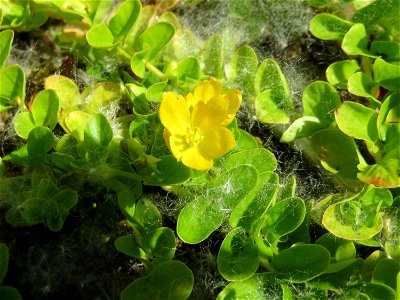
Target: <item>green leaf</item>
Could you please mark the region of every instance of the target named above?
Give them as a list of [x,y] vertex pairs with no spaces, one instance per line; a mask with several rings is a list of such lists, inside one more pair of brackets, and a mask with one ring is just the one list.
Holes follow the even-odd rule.
[[53,148],[55,141],[53,134],[47,127],[39,126],[31,130],[28,136],[27,141],[27,150],[29,155],[29,159],[33,162],[38,163],[43,161],[45,156],[49,150]]
[[136,202],[137,198],[141,195],[135,195],[132,191],[128,190],[122,190],[118,195],[118,203],[121,210],[124,215],[129,221],[133,223],[135,222],[134,218]]
[[90,28],[86,35],[87,41],[90,46],[94,48],[109,48],[115,45],[114,40],[114,35],[105,22],[96,25]]
[[318,118],[322,124],[326,127],[330,125],[334,119],[334,110],[339,107],[340,103],[340,97],[339,95],[333,86],[326,82],[321,81],[317,81],[308,85],[305,89],[303,93],[302,102],[303,104],[304,116],[312,116]]
[[257,96],[255,104],[257,117],[261,121],[267,123],[287,123],[289,120],[289,116],[293,110],[290,94],[286,80],[277,62],[272,59],[265,59],[261,64],[257,70],[255,78],[255,89]]
[[14,36],[14,32],[11,30],[5,30],[1,32],[0,33],[0,69],[2,69],[6,64],[8,57],[10,53],[11,47],[13,40]]
[[0,288],[0,299],[15,300],[21,300],[22,298],[18,291],[13,287],[7,286],[3,286],[1,287]]
[[242,226],[246,230],[251,231],[258,230],[252,227],[260,227],[260,218],[272,203],[275,199],[275,197],[279,183],[279,178],[277,174],[273,172],[264,172],[259,174],[259,180],[256,187],[252,190],[236,205],[231,214],[229,220],[229,225],[232,227]]
[[[381,230],[383,225],[382,217],[375,212],[369,210],[367,211],[360,207],[355,207],[354,201],[347,199],[346,200],[336,203],[328,207],[323,216],[322,223],[331,233],[340,238],[351,240],[365,240],[371,238]],[[367,217],[374,217],[375,219],[373,224],[366,224]],[[354,220],[350,222],[350,218],[354,218]]]
[[217,259],[218,269],[220,273],[225,279],[230,281],[243,280],[247,279],[255,273],[259,266],[258,251],[253,239],[246,232],[243,228],[237,227],[230,232],[225,238],[219,250]]
[[170,41],[173,36],[175,32],[175,28],[170,23],[164,22],[159,22],[147,28],[140,36],[139,39],[142,46],[142,50],[147,49],[145,57],[147,61],[151,61],[155,59],[158,55],[160,50]]
[[[183,183],[189,179],[191,175],[190,169],[182,164],[182,163],[177,161],[175,157],[171,155],[167,155],[159,157],[160,161],[157,162],[157,167],[158,173],[154,175],[154,184],[161,185],[167,185]],[[151,180],[147,182],[152,183]]]
[[159,211],[152,201],[146,198],[142,198],[137,201],[135,209],[134,218],[135,223],[139,226],[139,230],[142,234],[146,234],[162,226],[162,219],[161,215]]
[[206,190],[198,197],[183,208],[179,215],[177,225],[177,235],[185,242],[191,244],[195,244],[200,242],[207,238],[212,232],[219,228],[226,215],[226,211],[232,210],[256,185],[258,180],[258,173],[256,169],[249,165],[241,165],[222,174],[206,186]]
[[282,98],[276,98],[274,92],[271,90],[265,90],[259,94],[256,98],[255,103],[256,113],[258,120],[264,123],[268,123],[285,124],[289,122],[289,115],[288,108],[284,107],[285,103]]
[[13,120],[14,126],[15,132],[16,130],[17,135],[25,139],[27,138],[30,132],[35,126],[32,115],[32,113],[28,112],[23,112],[16,114]]
[[400,99],[400,93],[393,93],[389,95],[384,101],[379,111],[377,121],[379,136],[382,141],[389,142],[389,134],[393,127],[399,126],[400,118],[398,115]]
[[25,95],[26,81],[24,72],[19,65],[14,64],[5,68],[0,70],[1,85],[0,86],[0,98],[5,98],[11,100],[17,104],[15,106],[19,105],[23,106],[25,99]]
[[[395,188],[400,186],[400,177],[398,173],[399,167],[399,159],[387,158],[386,157],[380,161],[376,164],[370,165],[363,169],[363,171],[357,174],[357,178],[362,181],[368,184],[372,184],[376,186],[387,188]],[[398,153],[398,150],[395,150],[394,153]]]
[[287,276],[290,280],[292,282],[298,283],[307,281],[323,273],[328,267],[330,260],[330,254],[327,249],[319,245],[307,244],[298,245],[282,251],[272,259],[272,266],[279,272]]
[[350,76],[359,71],[360,71],[360,66],[356,60],[342,60],[344,61],[339,61],[332,64],[327,68],[326,72],[326,76],[329,83],[339,88],[343,89],[347,89],[348,83],[347,83]]
[[350,29],[345,35],[343,39],[341,47],[344,52],[349,55],[361,55],[375,58],[376,56],[371,53],[368,49],[369,42],[367,33],[365,28],[363,24],[359,23],[353,25]]
[[163,93],[166,87],[167,87],[167,83],[165,82],[158,82],[150,86],[146,92],[146,97],[149,101],[154,102],[161,102]]
[[379,58],[375,60],[373,67],[374,75],[374,80],[380,85],[389,90],[400,92],[400,66],[385,62],[383,59]]
[[241,299],[256,300],[263,300],[267,299],[264,293],[266,291],[262,277],[266,274],[273,278],[275,274],[271,273],[257,273],[252,276],[246,280],[234,281],[228,284],[217,296],[217,300],[237,300]]
[[222,78],[223,74],[223,60],[222,41],[220,35],[213,35],[205,42],[204,50],[202,56],[202,61],[204,65],[202,69],[204,74],[218,78]]
[[379,108],[381,104],[372,94],[375,90],[378,87],[374,83],[368,76],[361,72],[357,72],[349,77],[348,80],[348,91],[354,95],[355,95],[367,98],[370,102],[371,108]]
[[306,214],[306,210],[305,205],[302,199],[295,197],[283,200],[277,203],[269,209],[267,211],[264,217],[265,219],[262,225],[260,232],[270,244],[274,245],[278,243],[279,239],[283,236],[293,231],[300,226],[303,221]]
[[1,243],[0,246],[0,285],[1,285],[7,273],[8,269],[9,255],[9,251],[7,246],[3,243]]
[[112,102],[116,102],[120,100],[124,93],[123,87],[120,82],[114,82],[110,81],[108,82],[101,82],[88,87],[82,93],[82,99],[84,100],[83,107],[84,111],[88,113],[97,113],[101,112],[103,108],[107,109],[106,105]]
[[390,287],[395,290],[397,289],[397,275],[399,274],[400,270],[400,263],[393,259],[383,258],[385,259],[380,260],[373,271],[371,283],[379,283],[384,284]]
[[388,300],[397,300],[396,293],[394,290],[386,285],[381,284],[377,283],[366,283],[360,287],[359,290],[363,293],[364,293],[368,296],[370,300],[379,300],[383,299]]
[[376,111],[370,108],[368,108],[356,102],[346,101],[339,107],[335,113],[336,122],[341,131],[350,136],[357,139],[362,139],[374,143],[378,140],[378,136],[377,119],[378,115]]
[[136,280],[123,290],[121,294],[121,300],[144,299],[151,299],[158,300],[167,299],[184,300],[188,298],[191,293],[193,287],[194,281],[193,273],[191,271],[185,264],[179,261],[168,261],[160,264],[154,268],[148,276]]
[[155,258],[159,259],[168,260],[173,258],[175,253],[176,248],[176,244],[174,232],[170,228],[164,227],[160,227],[151,232],[143,238],[143,250],[149,255]]
[[115,15],[110,19],[108,25],[111,32],[115,39],[120,40],[126,36],[136,22],[140,13],[141,9],[141,2],[137,0],[124,1],[119,7]]
[[76,106],[81,99],[81,95],[78,86],[70,78],[60,75],[51,75],[45,79],[45,89],[51,89],[55,91],[57,95],[60,102],[60,107],[64,109],[69,108]]
[[84,139],[85,130],[87,121],[88,121],[91,116],[91,115],[83,111],[79,110],[80,111],[74,111],[70,113],[65,117],[64,122],[67,128],[71,133],[74,138],[79,142],[82,142]]
[[353,139],[336,129],[324,129],[317,132],[311,137],[312,148],[317,154],[323,167],[339,176],[347,178],[355,178],[358,171],[357,166],[359,162],[356,145]]
[[135,239],[135,235],[133,234],[129,234],[124,236],[119,237],[114,241],[114,245],[117,250],[124,254],[132,257],[141,258],[145,258],[146,254],[142,248],[138,245]]
[[375,54],[380,56],[386,61],[399,61],[400,59],[400,43],[392,41],[385,41],[374,40],[371,44],[370,50]]
[[320,123],[320,119],[316,117],[310,116],[306,116],[298,119],[293,122],[285,132],[281,136],[280,142],[284,143],[288,143],[300,138],[310,136],[316,132],[327,127]]
[[351,241],[342,239],[335,236],[330,233],[326,233],[317,239],[315,243],[323,246],[329,250],[332,257],[336,259],[336,261],[344,261],[356,258],[356,250],[353,242]]
[[310,32],[316,37],[323,40],[342,40],[351,27],[353,23],[345,20],[334,15],[327,13],[320,13],[313,18],[310,23]]
[[32,115],[35,126],[45,126],[53,130],[57,123],[58,114],[60,107],[58,96],[54,90],[43,90],[36,96],[32,104]]
[[274,155],[268,150],[264,148],[254,148],[252,149],[239,151],[231,154],[224,161],[224,166],[228,169],[232,169],[240,165],[245,164],[249,164],[256,168],[259,173],[274,171],[277,167],[277,162]]
[[177,76],[178,80],[185,80],[186,78],[187,77],[193,79],[197,79],[197,81],[200,77],[200,64],[197,58],[195,57],[190,56],[179,62],[177,72]]
[[323,8],[329,6],[331,4],[332,0],[307,0],[308,5],[309,5],[315,8]]
[[92,147],[107,146],[111,141],[113,137],[113,132],[111,127],[107,119],[104,115],[100,114],[96,114],[89,117],[86,123],[84,134],[84,139],[86,146],[87,144],[90,150]]
[[255,93],[254,79],[256,72],[258,64],[258,60],[257,55],[254,50],[249,46],[245,45],[238,48],[235,52],[232,58],[230,65],[230,69],[229,78],[231,83],[236,87],[243,91],[245,95],[254,95]]

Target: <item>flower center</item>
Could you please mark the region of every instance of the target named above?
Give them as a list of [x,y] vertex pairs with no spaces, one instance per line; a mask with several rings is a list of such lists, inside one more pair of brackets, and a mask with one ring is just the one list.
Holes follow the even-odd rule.
[[203,140],[204,136],[201,135],[200,132],[199,128],[195,127],[196,128],[189,127],[187,128],[186,139],[186,143],[190,145],[191,147],[196,146]]

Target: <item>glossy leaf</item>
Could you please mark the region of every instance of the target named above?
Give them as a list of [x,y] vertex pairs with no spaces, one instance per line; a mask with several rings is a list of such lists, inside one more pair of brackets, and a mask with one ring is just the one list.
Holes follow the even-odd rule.
[[334,15],[326,13],[320,13],[313,18],[310,23],[310,32],[316,37],[323,40],[339,40],[343,39],[346,33],[348,32],[352,25],[352,22],[347,21]]
[[59,99],[60,103],[60,107],[64,109],[69,108],[76,106],[81,99],[81,95],[78,87],[70,78],[60,75],[52,75],[47,77],[45,81],[45,89],[51,89],[55,91]]
[[197,79],[197,81],[200,77],[200,64],[197,58],[190,56],[179,62],[177,72],[177,76],[178,80],[185,80],[187,77],[193,79]]
[[323,167],[333,173],[346,178],[355,178],[358,171],[357,166],[359,162],[356,145],[353,139],[336,129],[324,129],[314,134],[311,138],[312,147],[317,154]]
[[108,146],[111,141],[113,136],[113,132],[111,127],[106,117],[101,114],[96,114],[98,115],[93,115],[89,117],[86,123],[84,134],[84,139],[85,143],[90,147]]
[[237,227],[230,232],[225,238],[219,250],[217,262],[220,274],[226,279],[231,281],[238,280],[244,280],[252,276],[256,271],[259,264],[258,255],[258,251],[253,239],[246,232],[243,228]]
[[135,235],[133,234],[129,234],[124,236],[119,237],[114,241],[114,245],[118,251],[132,257],[141,258],[145,258],[146,254],[142,248],[138,245],[135,239]]
[[215,230],[220,227],[226,215],[225,211],[232,210],[243,197],[256,186],[258,179],[258,173],[254,167],[247,165],[242,165],[223,174],[206,186],[207,190],[193,201],[186,205],[179,214],[177,228],[178,236],[185,242],[191,244],[199,243],[205,239]]
[[368,43],[369,45],[368,36],[366,30],[363,24],[358,23],[353,25],[350,29],[345,35],[342,42],[342,48],[345,53],[349,55],[362,55],[370,57],[377,57],[371,53],[368,49]]
[[258,63],[258,59],[256,54],[254,50],[249,46],[245,45],[238,48],[235,52],[231,61],[230,65],[230,69],[229,78],[233,85],[238,88],[242,90],[246,95],[254,95],[255,91],[254,82],[254,77],[257,69]]
[[285,143],[291,142],[302,137],[310,136],[316,132],[327,127],[320,123],[320,119],[316,117],[310,116],[306,116],[295,120],[289,127],[281,136],[280,142]]
[[378,140],[378,136],[377,119],[378,115],[376,111],[370,108],[364,106],[356,102],[346,101],[339,107],[335,113],[336,122],[341,131],[352,137],[358,139],[362,139],[374,143]]
[[262,92],[257,96],[255,102],[256,112],[258,120],[264,123],[270,123],[285,124],[289,122],[289,114],[284,106],[284,102],[282,103],[280,98],[276,98],[273,91],[269,89]]
[[371,282],[374,283],[379,283],[384,284],[390,287],[395,290],[397,289],[397,276],[400,272],[400,263],[397,261],[393,259],[384,258],[378,262],[373,272]]
[[136,280],[123,290],[121,294],[121,300],[144,299],[151,299],[158,300],[167,299],[184,300],[188,298],[192,290],[194,282],[194,278],[190,269],[184,264],[178,261],[167,261],[160,264],[153,269],[148,276]]
[[375,40],[373,41],[372,41],[370,50],[375,54],[381,56],[384,60],[388,62],[393,61],[399,61],[400,59],[400,43],[392,41],[383,41]]
[[[228,284],[217,296],[217,300],[249,299],[256,300],[266,300],[266,295],[264,294],[264,290],[263,281],[260,280],[260,273],[257,273],[252,276],[246,280],[234,281]],[[273,276],[273,273],[268,273]]]
[[25,95],[26,81],[24,72],[19,65],[14,64],[14,65],[9,66],[0,70],[1,85],[0,86],[0,98],[5,98],[14,101],[16,105],[15,106],[19,105],[23,105],[25,100]]
[[136,202],[138,195],[135,195],[132,191],[126,190],[122,191],[118,194],[118,203],[121,210],[124,215],[129,221],[133,223],[135,222],[134,217],[135,212]]
[[379,58],[375,60],[373,67],[374,75],[374,80],[379,84],[385,88],[389,90],[400,92],[400,66],[385,62],[383,59]]
[[236,227],[240,226],[249,231],[258,230],[253,227],[260,227],[260,218],[264,213],[272,204],[275,199],[279,183],[279,179],[278,175],[272,172],[264,172],[259,174],[259,179],[255,188],[248,192],[248,194],[236,205],[231,214],[229,220],[229,225],[232,227]]
[[156,229],[148,234],[143,238],[143,248],[146,253],[151,256],[155,258],[164,260],[168,260],[173,258],[175,253],[176,247],[175,235],[172,229],[165,227],[161,227]]
[[250,164],[257,169],[259,173],[274,171],[277,167],[277,162],[274,155],[268,150],[264,148],[253,148],[255,149],[244,150],[233,153],[227,157],[224,161],[224,166],[228,169],[232,169],[239,165],[244,164]]
[[305,89],[303,93],[302,102],[303,104],[304,116],[310,116],[317,117],[323,125],[327,127],[334,119],[333,111],[340,106],[340,97],[335,88],[328,83],[321,81],[317,81],[308,85]]
[[316,240],[315,244],[319,244],[327,248],[330,252],[332,257],[336,259],[336,261],[344,261],[354,259],[356,256],[356,249],[352,241],[342,239],[335,236],[330,233],[326,233]]
[[111,17],[108,24],[109,28],[113,35],[115,39],[119,40],[126,36],[136,22],[140,13],[141,9],[141,2],[137,0],[129,0],[131,1],[126,1],[121,4],[118,8],[116,14]]
[[158,82],[150,86],[146,92],[146,97],[149,101],[154,102],[161,102],[163,93],[165,88],[167,87],[167,83],[165,82]]
[[[364,212],[362,208],[354,206],[355,203],[350,200],[345,200],[329,206],[323,215],[322,224],[333,234],[341,238],[351,240],[365,240],[371,238],[381,230],[383,224],[381,216],[375,212],[375,216],[373,211]],[[374,224],[370,225],[365,223],[367,217],[375,217]],[[354,218],[354,220],[350,222],[350,218]]]
[[174,26],[169,23],[163,22],[158,22],[145,30],[141,35],[139,39],[143,49],[147,50],[145,58],[149,61],[151,61],[156,58],[160,51],[171,39],[175,32]]
[[27,141],[27,149],[30,159],[37,162],[42,162],[47,152],[53,148],[55,142],[53,134],[50,129],[42,126],[38,126],[31,130],[28,136]]
[[305,204],[300,198],[295,197],[283,200],[277,203],[269,209],[264,216],[265,220],[259,233],[264,236],[267,241],[271,244],[277,244],[280,238],[281,237],[293,231],[300,226],[304,219],[306,212]]
[[1,32],[0,33],[0,69],[2,69],[6,64],[11,48],[14,36],[14,32],[11,30],[5,30]]
[[376,84],[363,73],[361,72],[357,72],[348,78],[348,91],[353,94],[359,96],[364,97],[368,99],[372,108],[379,108],[381,104],[373,95],[374,92],[377,87]]
[[177,161],[175,157],[171,155],[167,155],[159,157],[160,161],[157,162],[157,168],[158,172],[153,176],[154,182],[148,180],[147,182],[151,184],[152,183],[159,185],[166,185],[177,184],[182,183],[189,179],[191,175],[190,169],[182,164],[182,163]]
[[162,218],[160,213],[156,206],[152,202],[152,201],[146,198],[142,198],[137,201],[135,209],[134,218],[135,222],[138,226],[138,230],[143,234],[146,234],[162,226]]
[[272,266],[278,271],[289,278],[293,282],[305,282],[323,273],[328,267],[330,259],[330,254],[327,249],[319,245],[308,244],[304,244],[291,247],[282,251],[272,259]]
[[36,96],[32,104],[32,115],[34,122],[35,126],[45,126],[53,130],[57,122],[58,114],[60,107],[60,103],[57,95],[54,90],[43,90]]
[[90,28],[86,35],[87,40],[89,45],[94,48],[109,48],[113,46],[114,46],[114,36],[112,32],[109,28],[105,22],[98,24]]
[[337,87],[342,89],[346,89],[348,85],[347,82],[350,76],[359,71],[360,71],[360,66],[356,60],[342,60],[344,61],[339,61],[332,64],[327,68],[326,72],[326,76],[329,83]]

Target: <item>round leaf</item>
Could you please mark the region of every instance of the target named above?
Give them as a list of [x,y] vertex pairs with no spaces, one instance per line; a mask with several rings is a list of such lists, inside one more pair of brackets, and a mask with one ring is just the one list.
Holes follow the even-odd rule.
[[304,112],[304,116],[310,116],[317,117],[323,125],[327,127],[331,124],[334,119],[333,111],[340,105],[340,97],[339,95],[333,86],[326,82],[321,81],[317,81],[308,85],[304,90],[302,100]]
[[379,84],[385,88],[392,91],[400,92],[400,66],[385,62],[383,59],[379,58],[375,60],[373,67],[374,75],[374,80]]
[[246,232],[243,228],[239,227],[232,230],[225,238],[219,250],[217,262],[220,274],[227,280],[231,281],[240,280],[244,280],[252,276],[257,270],[259,263],[257,246],[252,238]]
[[310,32],[316,37],[323,40],[341,40],[352,26],[352,23],[336,16],[331,14],[325,13],[320,13],[313,18],[310,23]]
[[350,29],[345,35],[342,42],[342,48],[345,53],[349,55],[362,55],[370,57],[377,57],[368,50],[368,46],[369,42],[366,30],[363,24],[358,23],[353,25]]
[[106,23],[103,22],[90,28],[86,35],[87,40],[89,45],[94,48],[109,48],[113,46],[114,46],[114,36],[110,29],[109,28]]
[[32,115],[35,126],[44,126],[49,127],[52,131],[57,123],[58,113],[60,108],[60,104],[58,96],[54,90],[48,89],[50,90],[44,90],[39,93],[35,98],[32,104]]
[[332,64],[327,68],[326,72],[326,76],[329,83],[337,87],[342,89],[346,89],[347,87],[347,82],[349,77],[360,70],[360,68],[357,61],[355,60],[344,60],[342,61],[336,62]]
[[231,61],[230,66],[230,72],[229,77],[231,82],[240,89],[246,94],[254,95],[255,90],[254,83],[254,78],[257,68],[258,63],[258,59],[256,54],[254,50],[250,46],[244,45],[237,49],[234,54]]
[[14,34],[13,30],[5,30],[1,32],[0,33],[0,69],[2,69],[5,65],[7,61],[8,57],[10,53],[12,42],[13,42]]
[[156,266],[148,276],[139,279],[135,281],[122,291],[121,296],[121,300],[144,299],[148,299],[161,300],[165,299],[184,300],[188,298],[191,293],[193,287],[194,281],[193,273],[191,271],[184,263],[177,261],[167,261]]
[[378,115],[376,111],[370,108],[368,108],[356,102],[346,101],[339,108],[335,113],[335,116],[338,127],[346,134],[357,139],[362,139],[374,143],[378,140],[378,136],[377,119]]
[[275,269],[288,277],[291,282],[305,282],[323,273],[328,267],[330,260],[330,254],[327,249],[319,245],[307,244],[298,245],[282,251],[272,259],[272,265]]

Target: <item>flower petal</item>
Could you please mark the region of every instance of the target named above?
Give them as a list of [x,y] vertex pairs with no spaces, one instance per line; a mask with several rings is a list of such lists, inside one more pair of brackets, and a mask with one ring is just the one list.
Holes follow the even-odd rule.
[[224,121],[223,126],[226,126],[230,124],[233,120],[240,106],[242,101],[242,97],[239,90],[235,89],[231,89],[226,92],[226,94],[227,100],[229,104],[228,104],[226,120]]
[[199,85],[195,88],[193,95],[193,107],[200,101],[202,101],[206,103],[211,99],[216,96],[222,93],[222,86],[221,82],[212,78],[208,78],[210,79],[204,81]]
[[169,138],[169,143],[167,143],[171,152],[178,161],[180,161],[185,152],[190,148],[190,146],[186,141],[186,136],[178,135],[171,135]]
[[190,113],[185,100],[182,96],[177,96],[175,93],[169,92],[163,94],[163,98],[159,110],[160,119],[162,123],[169,131],[173,135],[179,134],[182,135],[186,134],[187,128],[190,127]]
[[228,103],[225,95],[218,95],[210,100],[206,103],[202,102],[198,102],[194,108],[192,114],[192,123],[193,127],[198,128],[203,132],[204,132],[213,127],[220,127],[223,122],[225,121],[227,114]]
[[212,160],[209,156],[204,154],[202,150],[197,147],[192,147],[188,149],[187,149],[182,157],[182,163],[187,166],[194,169],[202,171],[202,170],[206,170],[210,169],[213,165],[213,161]]
[[202,151],[213,158],[219,157],[226,153],[233,148],[237,144],[232,133],[230,130],[224,127],[217,127],[205,133],[202,141],[199,145]]

